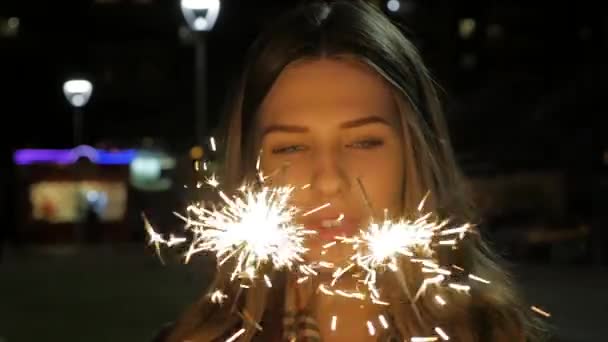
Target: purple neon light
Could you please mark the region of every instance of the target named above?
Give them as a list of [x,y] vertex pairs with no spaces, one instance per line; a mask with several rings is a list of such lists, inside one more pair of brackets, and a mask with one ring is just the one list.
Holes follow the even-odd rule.
[[14,162],[19,165],[26,165],[39,163],[68,164],[72,164],[82,157],[86,157],[94,163],[102,165],[123,165],[130,164],[132,160],[136,157],[137,151],[132,149],[115,151],[109,151],[96,149],[87,145],[79,146],[73,149],[25,149],[17,150],[14,154]]

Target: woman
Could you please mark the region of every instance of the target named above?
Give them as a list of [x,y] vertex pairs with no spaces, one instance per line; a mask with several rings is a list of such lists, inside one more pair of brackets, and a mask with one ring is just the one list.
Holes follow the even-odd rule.
[[[301,219],[301,223],[319,233],[308,242],[307,261],[326,261],[344,265],[352,249],[339,244],[323,252],[321,246],[333,240],[336,235],[351,235],[385,211],[399,217],[415,216],[419,204],[426,194],[425,210],[463,222],[473,219],[466,192],[454,161],[435,86],[416,49],[384,15],[372,6],[358,0],[309,4],[292,11],[262,34],[252,48],[243,78],[231,108],[226,137],[225,184],[236,186],[255,174],[256,160],[261,150],[261,169],[267,173],[276,173],[273,182],[290,184],[298,189],[293,197],[293,204],[303,209],[310,209],[329,202],[331,207]],[[423,276],[417,266],[402,261],[398,272],[388,272],[378,283],[388,306],[370,304],[354,299],[320,294],[317,288],[331,280],[330,270],[298,286],[290,274],[279,272],[273,275],[273,287],[253,286],[234,301],[238,289],[220,271],[210,289],[223,288],[229,297],[222,305],[210,303],[207,291],[171,328],[166,341],[223,341],[242,328],[246,329],[239,341],[263,341],[304,340],[345,341],[409,340],[415,336],[440,336],[434,328],[439,327],[455,341],[515,341],[538,340],[541,332],[514,292],[508,278],[477,234],[470,234],[457,249],[446,248],[438,251],[441,265],[457,265],[490,281],[491,285],[470,281],[470,295],[441,292],[448,305],[438,305],[433,296],[440,290],[430,290],[413,304],[411,294],[416,292]],[[357,281],[344,276],[338,286],[346,290],[357,288]],[[390,327],[384,330],[376,319],[381,315],[390,321]],[[370,337],[367,321],[376,321],[377,332]],[[330,324],[335,315],[339,320],[335,329]]]

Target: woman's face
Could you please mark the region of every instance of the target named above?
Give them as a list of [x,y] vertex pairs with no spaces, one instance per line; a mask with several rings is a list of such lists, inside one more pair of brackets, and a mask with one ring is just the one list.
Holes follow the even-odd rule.
[[292,202],[304,212],[330,202],[329,207],[299,219],[305,226],[318,232],[308,243],[309,252],[307,256],[310,262],[323,260],[338,264],[343,263],[352,251],[350,247],[338,244],[328,249],[322,247],[333,241],[336,236],[352,236],[367,224],[372,214],[381,218],[385,209],[398,213],[402,205],[404,174],[404,146],[399,113],[389,84],[372,69],[362,63],[347,59],[321,59],[301,61],[291,64],[282,72],[262,104],[260,115],[260,140],[262,151],[262,169],[266,175],[279,171],[273,177],[273,183],[293,185],[296,189]]

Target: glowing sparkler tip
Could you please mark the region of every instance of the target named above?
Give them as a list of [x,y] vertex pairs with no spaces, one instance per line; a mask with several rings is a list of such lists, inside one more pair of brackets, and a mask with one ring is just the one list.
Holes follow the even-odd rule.
[[372,322],[371,321],[367,321],[367,324],[368,332],[370,336],[374,336],[375,334],[375,328]]
[[480,277],[476,276],[472,274],[469,274],[468,277],[473,280],[486,284],[490,284],[490,281],[487,280]]
[[226,342],[232,342],[236,341],[239,337],[245,333],[246,329],[244,328],[242,328],[225,341]]
[[219,185],[220,184],[215,175],[211,175],[206,181],[207,184],[215,188],[217,188]]
[[272,288],[272,283],[269,277],[267,276],[269,275],[264,275],[263,277],[267,287]]
[[210,298],[211,302],[217,304],[223,304],[224,300],[229,297],[220,290],[218,289],[211,293]]
[[440,336],[443,341],[446,341],[450,339],[448,335],[439,327],[435,327],[434,329],[436,333]]
[[379,315],[379,320],[384,329],[388,329],[389,325],[388,326],[388,321],[386,319],[383,315]]
[[437,295],[434,297],[436,302],[442,306],[446,305],[446,302],[441,296]]
[[412,337],[410,341],[413,342],[431,342],[438,341],[438,337],[434,336],[430,337]]
[[548,312],[536,306],[531,306],[531,310],[543,316],[548,318],[551,317],[551,314]]
[[332,331],[336,331],[337,321],[337,316],[335,315],[333,315],[331,321],[331,326],[330,324],[331,330]]
[[214,137],[210,137],[210,146],[212,151],[215,152],[216,150],[216,145]]
[[332,204],[330,203],[326,203],[318,207],[308,211],[302,214],[302,216],[307,216],[314,213],[326,208],[330,206]]

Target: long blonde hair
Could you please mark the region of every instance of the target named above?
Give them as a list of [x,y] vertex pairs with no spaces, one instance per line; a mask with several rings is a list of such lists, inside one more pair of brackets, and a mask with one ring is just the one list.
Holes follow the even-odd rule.
[[[453,221],[468,222],[476,220],[464,181],[454,159],[436,86],[414,46],[378,9],[362,1],[313,2],[293,10],[261,35],[250,50],[249,60],[237,89],[229,104],[223,144],[225,151],[224,184],[236,186],[253,173],[258,147],[254,145],[258,108],[279,74],[291,62],[305,58],[355,58],[372,68],[393,85],[396,102],[400,109],[406,153],[405,182],[403,192],[404,214],[416,212],[416,208],[426,193],[431,193],[424,207],[440,216],[449,216]],[[532,341],[541,340],[544,332],[523,304],[499,259],[485,244],[479,232],[475,231],[463,240],[458,249],[442,251],[437,257],[441,265],[457,265],[490,281],[491,285],[471,283],[471,296],[456,295],[439,287],[429,289],[415,304],[409,301],[423,279],[420,269],[405,261],[400,264],[400,271],[384,279],[382,286],[391,295],[389,309],[401,334],[406,337],[432,334],[434,326],[439,325],[458,341]],[[242,325],[247,329],[241,340],[248,341],[257,338],[257,330],[247,322],[264,322],[272,326],[280,322],[281,293],[282,287],[253,286],[245,295],[237,296],[239,289],[226,278],[227,272],[218,271],[208,290],[177,322],[168,341],[211,341]],[[215,288],[225,289],[230,298],[222,306],[209,303],[208,293]],[[439,293],[451,305],[441,308],[431,301]],[[235,312],[246,313],[249,317],[245,321]],[[264,331],[261,340],[267,340],[270,332]]]

